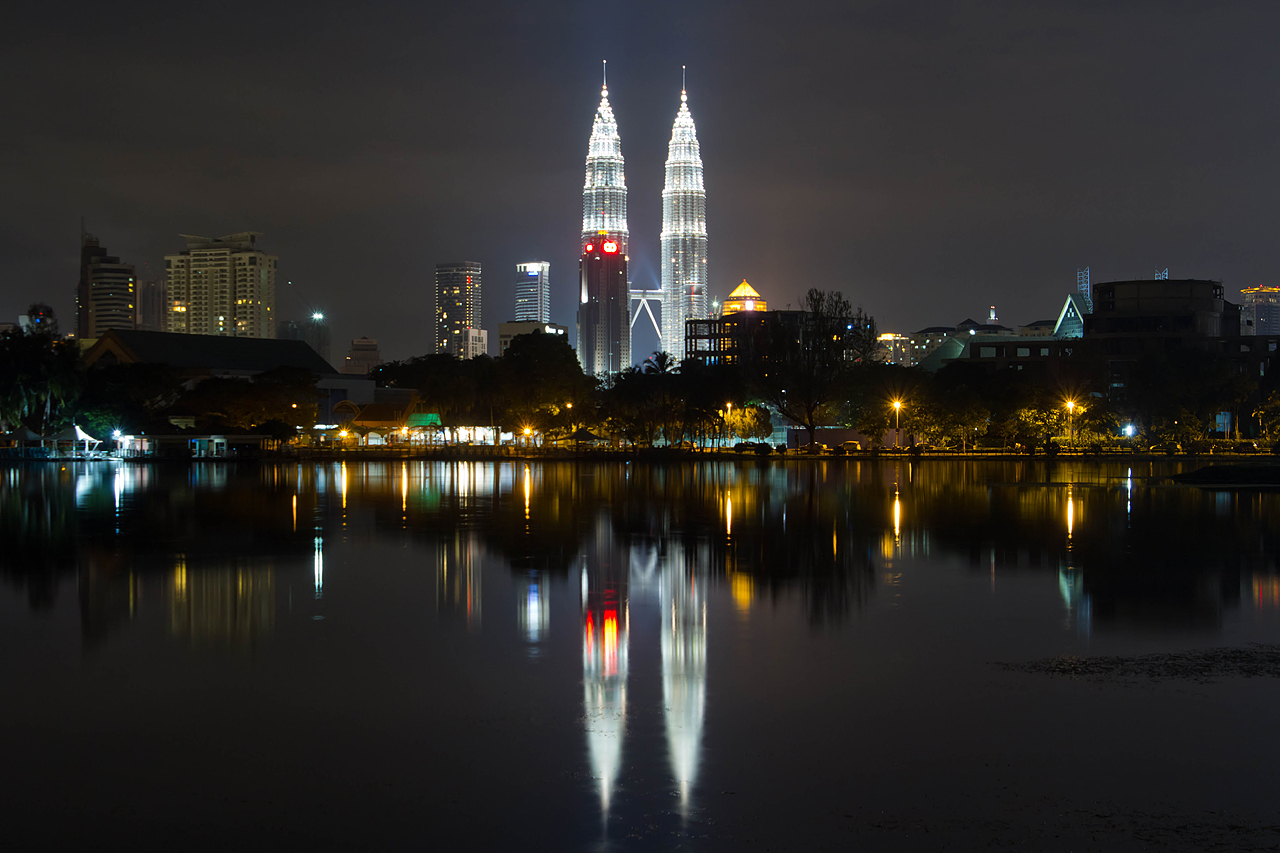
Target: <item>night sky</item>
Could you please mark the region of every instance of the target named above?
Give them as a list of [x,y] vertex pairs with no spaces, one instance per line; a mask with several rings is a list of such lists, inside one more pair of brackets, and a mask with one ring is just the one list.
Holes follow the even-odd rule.
[[0,92],[0,320],[12,321],[31,301],[48,301],[72,330],[80,216],[111,252],[159,278],[164,255],[184,248],[179,233],[214,235],[261,230],[263,249],[280,256],[279,318],[301,318],[312,305],[332,318],[334,359],[360,334],[380,339],[386,359],[426,353],[434,264],[465,259],[484,263],[484,325],[492,335],[513,310],[514,263],[539,258],[551,261],[553,320],[573,327],[584,158],[600,84],[600,60],[609,59],[609,87],[626,157],[633,283],[656,288],[664,160],[684,65],[707,178],[711,294],[720,300],[745,277],[776,307],[794,306],[809,286],[841,290],[893,332],[983,318],[992,303],[1006,325],[1055,317],[1079,267],[1091,266],[1094,281],[1169,275],[1224,280],[1228,292],[1276,281],[1280,3],[1273,2],[892,2],[535,3],[79,4],[29,3],[7,10],[0,59],[6,84]]

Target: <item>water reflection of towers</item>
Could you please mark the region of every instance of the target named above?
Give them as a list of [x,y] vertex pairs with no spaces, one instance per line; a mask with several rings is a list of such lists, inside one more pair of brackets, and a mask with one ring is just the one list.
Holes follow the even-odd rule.
[[622,744],[626,718],[628,662],[629,584],[627,555],[615,545],[608,520],[602,518],[597,528],[594,542],[589,544],[581,559],[583,626],[583,672],[585,724],[592,772],[598,783],[602,809],[607,812],[621,764]]
[[624,547],[613,540],[611,523],[601,518],[595,540],[581,558],[583,628],[584,706],[589,757],[603,809],[607,814],[622,762],[628,702],[629,614],[631,597],[645,598],[656,593],[661,616],[660,641],[664,715],[670,768],[680,792],[682,810],[688,807],[696,778],[705,714],[706,676],[707,576],[711,550],[707,542],[689,547],[675,540]]
[[437,611],[441,613],[449,612],[461,615],[469,630],[478,630],[481,625],[481,571],[474,554],[476,544],[471,534],[464,531],[455,531],[451,539],[441,539],[437,544],[437,560],[436,591]]
[[659,598],[663,621],[661,637],[661,654],[666,730],[671,767],[680,791],[682,807],[687,807],[696,775],[705,711],[706,669],[706,576],[678,543],[673,543],[672,552],[664,563],[659,581]]

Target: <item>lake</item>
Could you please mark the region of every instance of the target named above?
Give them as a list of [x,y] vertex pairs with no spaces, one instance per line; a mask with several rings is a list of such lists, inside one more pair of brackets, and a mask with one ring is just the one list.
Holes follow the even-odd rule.
[[1246,848],[1280,843],[1273,798],[1280,775],[1279,681],[1269,647],[1280,642],[1280,491],[1218,491],[1173,485],[1165,478],[1198,462],[748,459],[692,463],[380,462],[306,464],[37,464],[0,468],[0,727],[5,739],[0,812],[11,849],[100,845],[215,850],[270,844],[376,849],[445,844],[462,849],[635,850],[936,850],[991,846],[1041,850]]

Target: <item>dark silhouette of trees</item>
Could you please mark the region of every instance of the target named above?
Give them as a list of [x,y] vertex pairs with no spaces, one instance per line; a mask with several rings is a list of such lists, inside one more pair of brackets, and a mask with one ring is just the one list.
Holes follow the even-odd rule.
[[853,362],[851,356],[855,338],[861,340],[869,330],[861,328],[853,335],[853,313],[850,303],[842,294],[813,288],[805,295],[802,312],[793,319],[779,313],[771,317],[769,335],[772,353],[750,365],[753,385],[759,396],[773,406],[783,417],[806,429],[809,444],[813,444],[816,427],[830,422],[836,414],[832,404],[839,400],[838,393]]

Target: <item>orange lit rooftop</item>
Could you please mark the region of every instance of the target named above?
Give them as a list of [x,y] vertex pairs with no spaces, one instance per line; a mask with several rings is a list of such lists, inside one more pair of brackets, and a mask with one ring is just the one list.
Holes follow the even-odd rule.
[[732,291],[723,303],[722,310],[723,314],[745,311],[768,311],[767,303],[755,289],[744,279],[741,284]]

